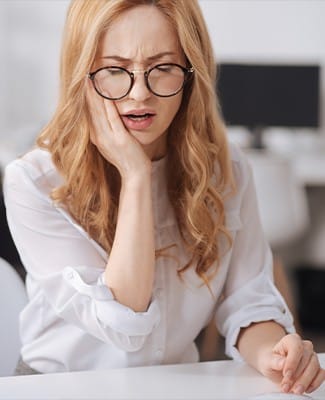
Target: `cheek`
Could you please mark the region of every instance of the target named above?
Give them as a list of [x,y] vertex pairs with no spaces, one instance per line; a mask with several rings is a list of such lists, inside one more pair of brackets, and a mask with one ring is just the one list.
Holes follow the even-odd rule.
[[168,105],[166,105],[165,111],[165,115],[166,121],[168,118],[169,123],[171,123],[178,111],[180,107],[182,100],[182,94],[181,94],[169,99]]

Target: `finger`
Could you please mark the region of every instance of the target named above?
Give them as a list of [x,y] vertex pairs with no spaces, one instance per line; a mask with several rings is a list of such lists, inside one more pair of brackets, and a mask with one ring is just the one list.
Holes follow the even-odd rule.
[[286,354],[286,360],[283,371],[284,378],[282,383],[290,383],[296,372],[302,359],[304,352],[304,346],[303,342],[298,334],[292,334],[284,337],[282,344],[285,348]]
[[277,354],[274,354],[272,357],[271,361],[270,368],[275,371],[282,371],[285,364],[285,357]]
[[315,355],[312,342],[307,340],[303,341],[304,348],[304,352],[298,367],[297,370],[294,375],[298,378],[303,372],[306,367],[310,361],[311,357],[312,357]]
[[310,360],[310,361],[299,378],[295,381],[293,387],[292,391],[296,394],[303,394],[306,390],[316,378],[321,369],[319,363],[317,355],[314,353]]
[[324,369],[320,369],[320,370],[314,379],[306,390],[307,393],[310,393],[318,388],[325,380],[325,371]]
[[117,108],[116,104],[112,100],[108,100],[104,102],[104,106],[107,118],[114,133],[115,132],[127,132]]

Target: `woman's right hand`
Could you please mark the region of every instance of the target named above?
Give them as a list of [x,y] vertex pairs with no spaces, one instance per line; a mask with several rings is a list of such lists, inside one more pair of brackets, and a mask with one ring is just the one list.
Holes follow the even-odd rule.
[[154,276],[155,254],[154,226],[151,191],[151,161],[142,148],[140,144],[125,127],[114,102],[101,98],[95,91],[92,85],[89,81],[87,87],[87,101],[92,120],[90,139],[106,160],[115,165],[121,175],[122,184],[119,202],[119,209],[114,239],[105,271],[105,281],[117,301],[136,311],[146,311],[151,299]]
[[131,178],[133,176],[149,172],[151,167],[151,163],[141,146],[125,127],[114,102],[110,100],[106,100],[99,96],[94,89],[92,84],[88,78],[86,87],[87,102],[92,121],[92,128],[90,134],[90,140],[97,148],[104,158],[115,166],[121,174],[122,180]]

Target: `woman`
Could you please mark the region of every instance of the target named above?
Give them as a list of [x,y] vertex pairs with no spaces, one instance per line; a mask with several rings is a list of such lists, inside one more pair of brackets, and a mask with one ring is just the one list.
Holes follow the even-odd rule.
[[51,372],[199,361],[194,339],[214,314],[220,331],[226,338],[226,354],[236,359],[244,359],[262,373],[280,384],[285,392],[311,392],[325,379],[311,343],[295,335],[291,316],[283,300],[273,285],[271,252],[262,235],[250,169],[239,150],[228,146],[214,91],[215,63],[206,27],[196,1],[180,0],[137,1],[133,0],[76,1],[72,3],[67,16],[61,63],[61,87],[59,103],[55,115],[40,136],[35,149],[7,167],[5,187],[7,213],[11,231],[27,272],[27,288],[30,300],[21,315],[22,357],[19,367],[21,372]]

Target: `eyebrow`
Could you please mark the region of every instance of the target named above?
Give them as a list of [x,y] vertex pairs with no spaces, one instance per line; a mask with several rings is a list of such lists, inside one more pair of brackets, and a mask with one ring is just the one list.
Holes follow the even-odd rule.
[[[149,61],[153,61],[163,57],[167,55],[176,55],[176,53],[174,52],[162,52],[146,58]],[[124,62],[128,62],[132,61],[131,59],[122,57],[117,55],[111,55],[107,56],[100,57],[103,59],[112,59],[116,61]]]

